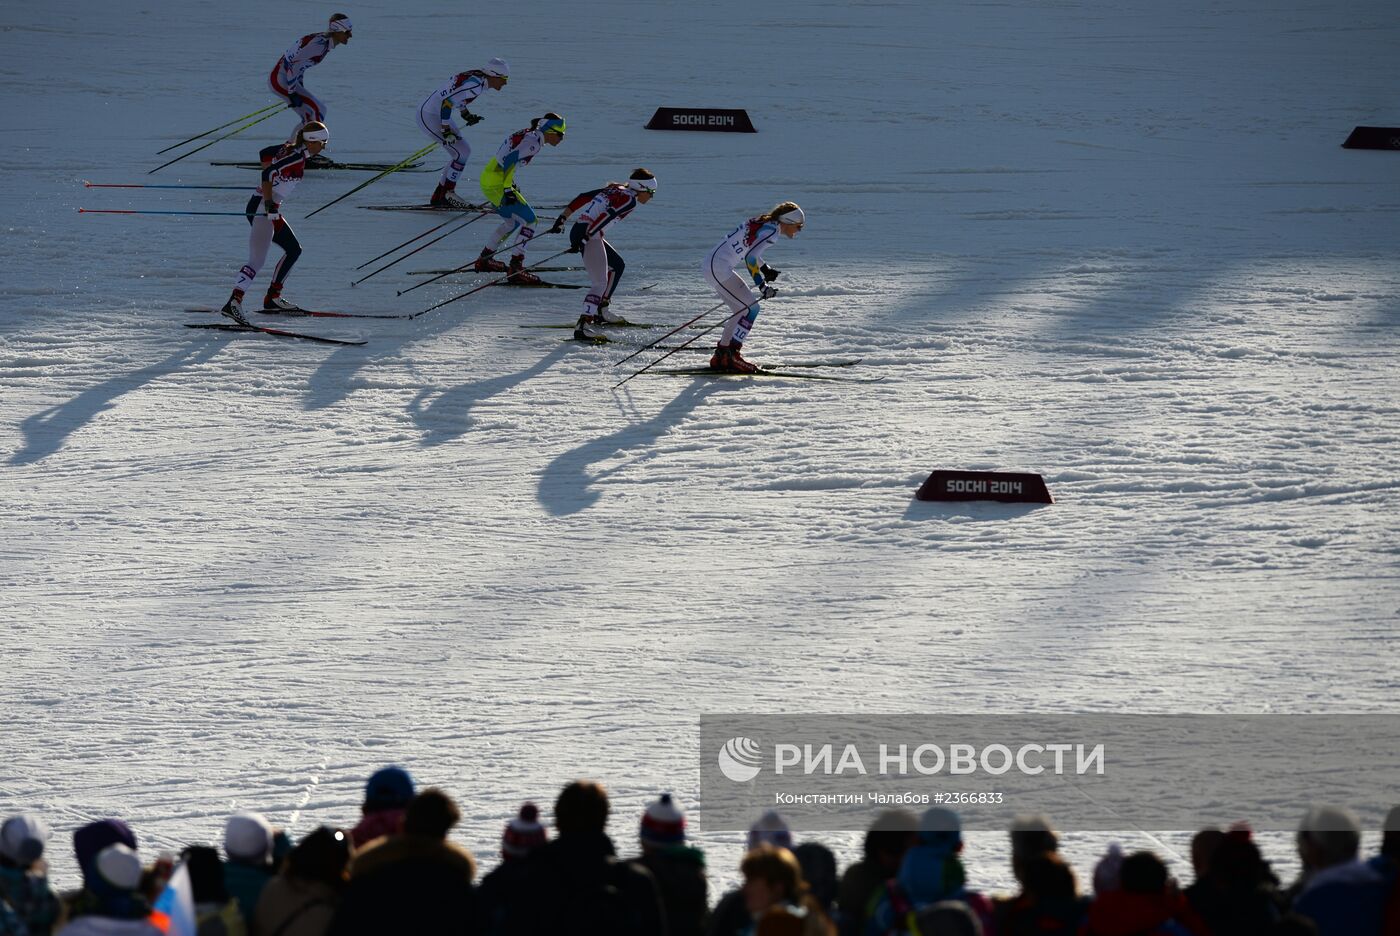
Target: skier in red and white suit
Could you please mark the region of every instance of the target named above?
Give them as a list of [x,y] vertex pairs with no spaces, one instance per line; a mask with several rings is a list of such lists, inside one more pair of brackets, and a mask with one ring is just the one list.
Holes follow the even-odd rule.
[[246,326],[250,324],[242,309],[242,300],[265,262],[271,245],[275,243],[284,250],[284,255],[277,264],[262,305],[266,312],[296,312],[298,307],[280,298],[283,284],[303,250],[289,224],[281,215],[280,206],[301,181],[307,161],[322,151],[329,141],[329,129],[320,121],[310,121],[298,130],[293,142],[266,147],[260,153],[262,173],[260,182],[246,206],[246,217],[250,225],[249,260],[240,270],[229,299],[220,311],[237,324]]
[[349,42],[352,36],[352,23],[344,13],[337,13],[330,19],[327,31],[303,36],[280,57],[269,76],[269,86],[275,94],[287,101],[289,107],[297,112],[301,122],[297,129],[309,121],[325,121],[326,107],[320,99],[306,90],[303,83],[305,74],[312,66],[320,63],[333,48]]
[[625,268],[622,258],[604,236],[604,231],[612,224],[628,216],[637,205],[649,202],[657,190],[657,179],[651,171],[641,167],[633,172],[626,183],[612,182],[602,188],[582,193],[571,201],[549,231],[559,233],[568,215],[582,208],[570,232],[571,251],[582,253],[591,283],[591,291],[585,298],[584,310],[577,322],[574,337],[580,340],[596,338],[604,335],[599,326],[624,319],[609,310],[610,300]]

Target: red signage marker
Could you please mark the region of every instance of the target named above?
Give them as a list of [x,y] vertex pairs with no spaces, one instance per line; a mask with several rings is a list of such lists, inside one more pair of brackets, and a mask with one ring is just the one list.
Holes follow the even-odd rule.
[[1029,473],[941,470],[934,470],[918,491],[915,498],[927,501],[959,501],[990,500],[1013,503],[1037,503],[1052,504],[1053,500],[1041,475]]

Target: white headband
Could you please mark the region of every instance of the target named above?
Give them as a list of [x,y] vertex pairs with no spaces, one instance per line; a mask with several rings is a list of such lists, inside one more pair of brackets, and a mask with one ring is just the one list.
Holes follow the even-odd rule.
[[657,189],[657,180],[653,178],[651,179],[631,179],[626,184],[628,189],[636,193],[646,192],[655,193]]
[[350,19],[339,19],[335,20],[331,20],[329,24],[329,32],[343,32],[348,33],[352,32],[352,25]]
[[313,129],[305,131],[302,135],[303,142],[317,142],[328,143],[329,139],[329,130],[324,128],[322,129]]
[[788,211],[776,216],[775,220],[781,223],[802,225],[805,221],[805,215],[800,207],[795,207]]

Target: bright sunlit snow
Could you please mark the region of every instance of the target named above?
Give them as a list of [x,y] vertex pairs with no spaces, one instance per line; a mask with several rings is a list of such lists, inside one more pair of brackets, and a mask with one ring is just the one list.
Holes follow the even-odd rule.
[[[1394,711],[1400,454],[1400,154],[1339,148],[1354,124],[1400,125],[1393,4],[1281,2],[709,2],[350,3],[356,36],[306,76],[327,103],[333,158],[395,162],[422,146],[417,105],[451,74],[505,56],[511,84],[477,102],[464,195],[503,138],[549,109],[566,115],[569,133],[517,176],[533,204],[554,205],[645,165],[659,176],[659,194],[608,235],[629,263],[613,309],[670,328],[714,305],[699,264],[730,229],[787,198],[806,209],[806,230],[766,254],[784,275],[744,348],[760,364],[861,359],[838,374],[874,382],[645,376],[611,387],[652,354],[613,367],[632,347],[584,348],[537,324],[573,322],[584,291],[491,289],[410,321],[291,318],[276,325],[369,343],[347,348],[183,328],[225,300],[248,248],[241,217],[78,215],[77,207],[241,211],[257,174],[208,162],[249,159],[293,129],[289,112],[148,177],[161,148],[272,102],[265,75],[290,41],[324,27],[325,3],[21,0],[3,6],[5,268],[0,313],[0,609],[5,647],[0,813],[35,809],[53,822],[56,882],[76,884],[70,829],[108,814],[128,819],[149,851],[214,840],[233,809],[257,808],[294,833],[354,820],[368,773],[395,761],[463,803],[460,840],[491,866],[503,824],[527,797],[546,804],[576,775],[601,779],[614,795],[613,838],[630,854],[643,803],[665,789],[695,805],[698,715],[705,712]],[[312,171],[284,209],[306,248],[284,295],[312,309],[414,313],[480,282],[464,273],[396,298],[420,270],[460,265],[479,252],[495,220],[482,221],[353,289],[357,266],[442,218],[361,206],[427,200],[441,164],[436,154],[307,220],[304,215],[370,176]],[[937,467],[1042,472],[1058,503],[1044,507],[914,502],[913,491]],[[747,107],[759,134],[644,131],[660,106]],[[1009,887],[1004,835],[986,834],[967,850],[972,883]],[[735,880],[742,834],[700,833],[719,884]],[[82,182],[246,184],[248,191],[83,189]],[[1083,869],[1109,837],[1081,835],[1065,851]],[[1187,836],[1122,837],[1179,858]],[[846,863],[859,849],[854,835],[821,835]],[[567,246],[555,235],[531,247],[536,261]],[[701,366],[704,355],[679,351],[664,366]]]

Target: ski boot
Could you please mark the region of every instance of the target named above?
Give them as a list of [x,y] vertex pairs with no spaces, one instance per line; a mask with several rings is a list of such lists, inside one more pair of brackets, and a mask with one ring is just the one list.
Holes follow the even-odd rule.
[[709,369],[725,373],[748,374],[757,372],[759,368],[741,356],[740,351],[743,344],[736,342],[729,346],[718,346],[715,351],[709,363]]
[[475,207],[455,193],[455,185],[450,185],[439,184],[435,190],[429,202],[431,207],[441,209],[469,210]]
[[610,299],[606,298],[601,298],[597,304],[597,315],[604,323],[611,324],[625,323],[626,319],[623,316],[610,310]]
[[609,340],[601,327],[603,323],[602,319],[594,315],[582,314],[577,321],[573,336],[575,340],[597,343],[605,343]]
[[220,310],[220,314],[230,319],[238,325],[246,327],[252,327],[251,323],[244,315],[241,305],[241,298],[236,296],[231,296],[225,304]]
[[506,272],[508,268],[506,264],[493,258],[491,249],[484,249],[475,262],[473,268],[475,272],[486,273]]
[[267,313],[294,314],[300,314],[304,311],[294,304],[280,297],[269,294],[264,298],[262,310]]
[[537,285],[542,282],[539,276],[523,269],[524,257],[519,254],[511,257],[508,269],[509,275],[507,281],[515,285]]

